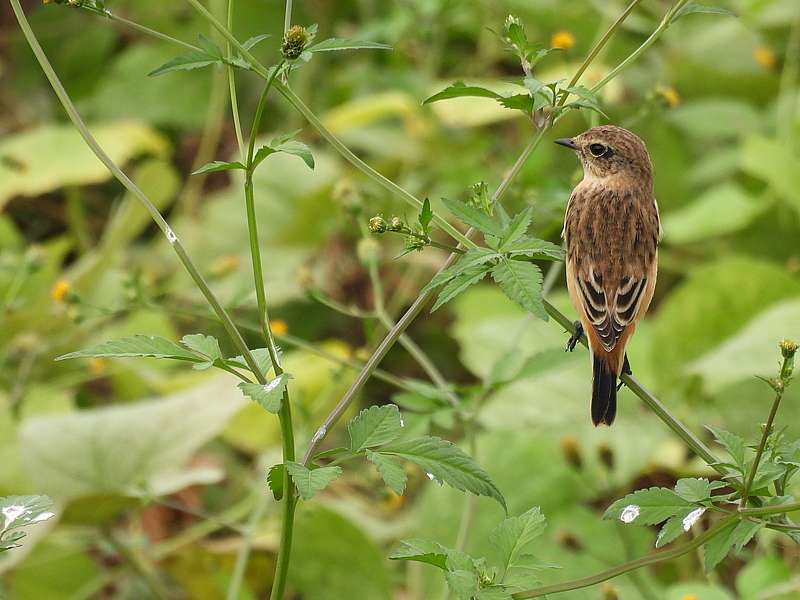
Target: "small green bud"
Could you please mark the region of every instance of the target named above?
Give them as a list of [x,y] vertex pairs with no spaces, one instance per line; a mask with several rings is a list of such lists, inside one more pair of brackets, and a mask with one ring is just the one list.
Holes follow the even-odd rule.
[[388,225],[389,230],[395,232],[402,231],[404,226],[402,221],[399,217],[395,216],[390,220],[389,227]]
[[371,233],[379,234],[383,233],[387,231],[387,224],[385,220],[382,216],[373,216],[369,221],[369,229]]
[[779,344],[781,351],[783,357],[788,359],[793,357],[796,352],[798,348],[798,344],[792,340],[784,339]]
[[293,26],[285,32],[281,48],[281,52],[284,58],[291,60],[299,58],[306,47],[311,40],[312,36],[305,27],[299,26]]
[[784,359],[780,374],[780,377],[782,384],[788,384],[794,369],[794,358],[798,348],[798,344],[791,340],[783,339],[779,345]]

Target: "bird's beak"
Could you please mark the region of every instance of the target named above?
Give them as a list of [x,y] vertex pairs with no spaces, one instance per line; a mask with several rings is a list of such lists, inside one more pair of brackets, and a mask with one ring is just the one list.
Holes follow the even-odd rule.
[[554,143],[561,145],[574,150],[578,149],[577,145],[572,138],[561,138],[554,140]]

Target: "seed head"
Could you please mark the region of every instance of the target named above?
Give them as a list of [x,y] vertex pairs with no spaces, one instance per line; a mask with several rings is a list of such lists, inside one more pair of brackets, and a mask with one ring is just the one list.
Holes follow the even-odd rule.
[[306,47],[311,40],[312,36],[305,27],[299,26],[293,26],[285,32],[281,48],[281,52],[284,58],[291,60],[299,58]]
[[787,339],[783,339],[779,344],[781,351],[783,357],[788,359],[793,357],[796,352],[798,348],[798,344],[791,340]]
[[395,216],[391,219],[388,227],[390,231],[397,232],[403,230],[403,223],[399,216]]
[[379,234],[387,232],[387,223],[382,216],[378,215],[373,217],[369,221],[369,229],[371,233]]

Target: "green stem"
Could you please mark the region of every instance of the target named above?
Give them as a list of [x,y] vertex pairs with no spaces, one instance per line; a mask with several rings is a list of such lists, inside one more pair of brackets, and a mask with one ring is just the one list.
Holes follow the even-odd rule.
[[[245,150],[241,125],[239,110],[234,68],[231,64],[226,64],[226,68],[234,129],[241,157],[244,156]],[[227,9],[227,26],[228,30],[233,31],[234,8],[234,0],[228,0]],[[230,41],[226,39],[226,56],[232,56],[232,50]]]
[[595,93],[605,86],[608,82],[612,80],[623,70],[638,59],[640,55],[652,45],[670,25],[676,12],[686,4],[689,0],[680,0],[669,9],[658,26],[648,38],[632,53],[613,69],[598,83],[590,90]]
[[[741,499],[741,509],[746,508],[751,490],[767,441],[772,430],[773,423],[781,402],[786,383],[783,379],[779,379],[775,388],[775,397],[757,449],[754,461],[749,471],[748,476],[743,489]],[[792,359],[785,357],[780,372],[783,373]]]
[[727,528],[730,523],[737,519],[735,515],[721,520],[717,525],[698,536],[690,542],[681,545],[671,550],[655,552],[649,555],[628,562],[590,576],[557,584],[549,585],[513,594],[512,598],[519,600],[538,597],[592,586],[631,571],[647,566],[675,559],[698,548]]
[[18,0],[10,0],[13,11],[24,35],[36,58],[68,116],[90,149],[119,182],[140,201],[169,242],[182,264],[220,320],[235,346],[242,354],[249,367],[258,378],[263,378],[256,361],[233,322],[189,257],[177,236],[155,206],[144,193],[113,161],[98,143],[87,127],[71,100],[38,41],[30,25]]
[[242,583],[252,547],[252,541],[268,504],[268,495],[259,487],[255,504],[249,520],[247,530],[242,537],[241,544],[236,560],[230,583],[226,595],[226,600],[238,600]]
[[199,53],[201,49],[191,44],[140,24],[114,14],[109,9],[102,14],[110,20],[115,21],[121,24],[136,30],[147,35],[181,46],[185,49]]
[[768,516],[800,511],[800,502],[794,502],[776,506],[752,508],[741,509],[739,512],[740,515],[749,516]]

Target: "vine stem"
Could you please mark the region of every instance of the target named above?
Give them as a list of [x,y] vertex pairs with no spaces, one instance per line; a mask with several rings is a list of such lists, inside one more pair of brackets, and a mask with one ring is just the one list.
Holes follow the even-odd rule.
[[520,600],[538,597],[587,587],[598,584],[623,574],[643,567],[677,558],[696,549],[726,529],[733,521],[737,520],[738,516],[734,515],[723,519],[714,527],[706,531],[689,542],[667,551],[654,552],[648,555],[586,577],[561,583],[544,586],[512,594],[512,598]]
[[169,242],[182,264],[217,316],[234,344],[241,353],[250,368],[262,384],[266,382],[258,367],[257,363],[238,330],[225,309],[221,305],[188,255],[179,239],[159,211],[139,187],[119,168],[98,143],[87,127],[50,63],[28,21],[18,0],[9,0],[13,11],[25,38],[69,118],[91,150],[118,181],[140,201]]

